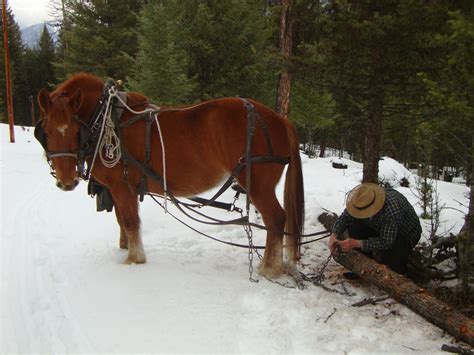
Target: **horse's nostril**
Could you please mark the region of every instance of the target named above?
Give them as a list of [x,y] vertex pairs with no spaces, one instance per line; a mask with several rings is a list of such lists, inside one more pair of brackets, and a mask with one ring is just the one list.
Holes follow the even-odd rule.
[[63,188],[63,186],[61,182],[57,181],[56,186],[61,189]]
[[75,188],[76,187],[77,187],[79,183],[79,180],[74,180],[73,184]]

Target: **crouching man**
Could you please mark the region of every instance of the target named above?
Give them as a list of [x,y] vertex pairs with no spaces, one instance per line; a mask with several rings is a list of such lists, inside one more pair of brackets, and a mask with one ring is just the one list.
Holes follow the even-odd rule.
[[[384,188],[372,183],[364,183],[355,187],[348,195],[346,202],[346,208],[334,224],[329,241],[329,247],[331,254],[339,247],[342,251],[347,252],[353,249],[359,249],[366,255],[387,266],[394,271],[400,274],[406,273],[409,256],[420,238],[422,230],[418,216],[412,206],[402,194],[392,188]],[[349,238],[344,240],[338,240],[347,229]],[[347,277],[354,276],[348,272]]]

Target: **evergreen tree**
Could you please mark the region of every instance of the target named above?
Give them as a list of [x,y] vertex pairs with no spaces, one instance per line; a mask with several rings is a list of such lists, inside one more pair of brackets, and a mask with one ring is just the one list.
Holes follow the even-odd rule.
[[274,30],[272,19],[266,12],[266,5],[263,1],[245,0],[230,0],[226,1],[214,0],[178,0],[177,4],[181,12],[181,28],[183,36],[183,44],[190,56],[189,77],[196,77],[197,83],[196,97],[200,99],[207,99],[225,96],[232,96],[241,95],[255,98],[273,106],[275,94],[275,74],[268,69],[268,62],[270,50],[274,47],[269,41]]
[[[292,88],[291,109],[290,118],[300,130],[300,140],[313,146],[315,142],[319,142],[320,150],[320,157],[324,156],[324,152],[327,145],[337,135],[336,128],[336,122],[339,115],[337,111],[336,103],[332,96],[329,92],[322,92],[314,88],[303,81],[295,79]],[[310,156],[315,153],[310,151]]]
[[423,95],[426,91],[417,75],[423,68],[436,66],[435,59],[425,46],[426,36],[442,22],[446,9],[442,2],[431,3],[429,7],[424,1],[397,2],[389,0],[378,1],[370,0],[357,1],[349,0],[333,0],[325,4],[321,9],[321,15],[315,25],[317,36],[313,44],[306,43],[302,46],[300,55],[304,58],[304,70],[315,70],[317,79],[316,84],[330,90],[349,121],[354,116],[347,113],[353,112],[362,115],[364,124],[363,129],[358,136],[364,140],[364,168],[363,181],[378,182],[378,162],[382,149],[383,121],[425,102]]
[[67,42],[68,48],[64,53],[64,73],[71,73],[81,71],[89,72],[104,77],[108,76],[117,79],[124,79],[130,72],[134,57],[137,51],[137,40],[135,30],[138,23],[137,14],[142,5],[142,1],[130,0],[118,0],[114,1],[100,0],[83,1],[74,0],[69,3],[71,8],[70,21],[70,29],[64,28],[64,34],[63,43]]
[[71,32],[72,24],[71,14],[72,12],[71,0],[50,0],[49,7],[50,5],[50,14],[53,19],[49,24],[56,28],[58,40],[55,46],[56,62],[53,63],[56,77],[61,81],[65,80],[67,76],[65,70],[65,61],[66,53],[69,48],[69,42],[66,34]]
[[36,96],[40,89],[45,88],[49,90],[53,89],[57,82],[54,65],[57,59],[56,58],[55,50],[53,40],[45,24],[43,28],[38,47],[34,49],[26,49],[24,60],[25,75],[28,85],[28,95],[30,99],[32,99],[35,107],[36,115],[37,116],[39,112],[36,103]]
[[181,24],[176,7],[176,0],[157,2],[150,2],[145,6],[140,14],[140,28],[138,38],[139,50],[132,74],[128,81],[131,89],[142,92],[158,104],[166,104],[170,105],[191,102],[196,85],[194,78],[187,77],[189,66],[189,60],[186,50],[177,43],[181,42],[177,36]]
[[[28,89],[24,74],[24,61],[25,47],[22,41],[20,29],[14,18],[14,16],[10,8],[7,8],[7,15],[10,58],[10,67],[12,86],[14,116],[15,124],[20,125],[27,125],[29,121]],[[2,69],[0,72],[0,100],[6,103],[5,71],[4,55],[0,55],[0,65]],[[3,118],[8,118],[6,104],[1,106],[3,113]],[[3,36],[0,37],[0,47],[3,48]],[[0,16],[0,26],[2,26],[3,19]]]
[[433,45],[441,47],[444,51],[441,70],[435,73],[426,72],[421,75],[424,79],[439,110],[435,124],[437,124],[440,132],[448,132],[447,136],[453,137],[443,143],[451,152],[467,152],[464,156],[460,153],[460,160],[465,168],[468,186],[470,184],[469,208],[464,227],[458,239],[458,250],[460,266],[460,272],[465,291],[469,293],[474,289],[474,63],[472,59],[474,55],[474,6],[472,2],[456,11],[450,12],[447,31],[433,35]]
[[37,64],[41,67],[42,76],[42,80],[47,88],[53,88],[57,82],[55,71],[53,63],[57,62],[56,61],[56,57],[54,43],[45,23],[42,33],[40,37],[38,48],[38,56],[40,63]]
[[[42,79],[43,75],[42,68],[39,57],[38,53],[38,49],[34,49],[26,48],[24,59],[25,75],[26,80],[28,84],[28,90],[29,100],[32,100],[35,108],[36,116],[38,118],[37,98],[37,94],[41,88],[46,87]],[[30,118],[31,114],[29,113],[28,117]],[[30,102],[30,108],[31,106],[31,101]]]

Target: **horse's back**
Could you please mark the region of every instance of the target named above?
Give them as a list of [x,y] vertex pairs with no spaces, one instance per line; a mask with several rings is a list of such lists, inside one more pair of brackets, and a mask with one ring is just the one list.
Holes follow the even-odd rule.
[[[248,130],[248,110],[243,100],[239,98],[224,98],[208,101],[192,106],[177,109],[165,108],[159,114],[160,127],[163,133],[163,138],[165,149],[166,173],[169,186],[175,195],[194,195],[213,188],[229,175],[239,162],[240,158],[245,155]],[[272,153],[277,156],[288,157],[289,149],[286,121],[269,108],[253,100],[249,100],[252,104],[260,122],[255,122],[255,135],[253,141],[252,155],[269,155],[268,141],[270,143]],[[152,145],[153,149],[152,164],[157,171],[163,174],[161,143],[156,131],[152,137]]]

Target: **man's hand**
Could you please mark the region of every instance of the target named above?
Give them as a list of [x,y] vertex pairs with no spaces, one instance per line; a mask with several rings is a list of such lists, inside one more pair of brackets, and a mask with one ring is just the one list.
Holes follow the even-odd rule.
[[332,255],[335,251],[337,248],[339,241],[338,242],[336,234],[332,233],[330,236],[329,240],[329,244],[330,254]]
[[361,241],[356,239],[349,238],[341,241],[338,241],[338,244],[343,252],[348,252],[355,248],[361,248],[362,243]]

